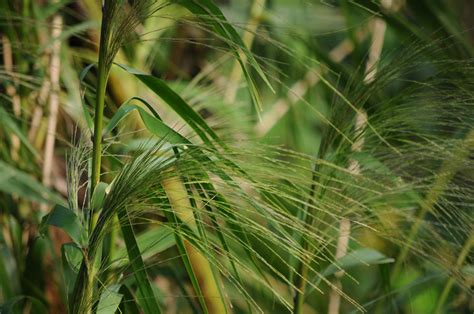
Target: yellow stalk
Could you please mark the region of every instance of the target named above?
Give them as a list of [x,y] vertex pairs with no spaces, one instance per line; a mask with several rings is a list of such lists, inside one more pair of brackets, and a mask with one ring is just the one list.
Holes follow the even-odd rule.
[[[194,273],[197,278],[204,299],[210,314],[218,314],[227,313],[228,311],[219,287],[219,281],[218,274],[214,272],[210,263],[203,254],[188,241],[184,240],[184,245]],[[197,232],[197,226],[196,222],[186,188],[179,177],[175,176],[162,181],[162,186],[164,188],[172,209],[179,219],[184,222],[193,230]]]
[[50,67],[50,76],[51,92],[49,98],[49,115],[46,139],[44,154],[44,159],[42,172],[43,176],[43,184],[49,188],[52,184],[52,180],[51,176],[53,164],[55,140],[56,138],[56,129],[59,106],[60,74],[60,58],[61,42],[59,38],[61,34],[63,26],[63,20],[61,14],[57,14],[53,17],[52,26],[52,37],[54,41],[51,52]]
[[[3,54],[3,59],[5,70],[8,74],[12,77],[13,81],[18,81],[13,71],[13,56],[11,44],[9,38],[5,35],[2,36]],[[20,117],[21,113],[21,99],[14,86],[9,83],[6,88],[6,94],[12,98],[13,112],[16,117]],[[14,133],[11,137],[12,147],[11,154],[13,161],[18,161],[19,155],[18,157],[20,146],[20,140]]]

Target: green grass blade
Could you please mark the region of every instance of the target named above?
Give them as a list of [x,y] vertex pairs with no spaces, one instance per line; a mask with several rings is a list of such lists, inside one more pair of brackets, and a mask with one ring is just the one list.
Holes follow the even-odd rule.
[[[197,134],[206,144],[212,145],[211,138],[220,144],[223,145],[216,133],[210,128],[202,117],[188,104],[162,80],[153,76],[146,74],[124,65],[118,65],[124,70],[134,75],[151,90],[168,104]],[[132,99],[138,99],[136,96]]]
[[[200,287],[199,282],[196,275],[193,270],[193,268],[186,249],[182,236],[177,232],[175,232],[175,240],[178,251],[181,257],[187,273],[189,277],[194,290],[196,294],[202,309],[204,313],[208,314],[209,312]],[[173,211],[165,211],[165,215],[167,220],[171,222],[177,226],[185,225],[181,222],[180,222],[178,218]]]
[[12,132],[19,138],[21,142],[35,157],[35,158],[39,158],[39,154],[37,151],[31,144],[12,118],[11,117],[9,113],[2,107],[0,107],[0,123],[3,127],[8,129]]
[[226,40],[240,64],[242,68],[245,77],[249,85],[251,94],[254,101],[258,108],[261,109],[261,102],[256,85],[245,65],[244,59],[240,54],[244,54],[247,60],[266,84],[274,91],[267,77],[250,51],[246,47],[241,38],[235,29],[226,19],[224,15],[217,5],[212,0],[175,0],[174,3],[181,5],[197,16],[217,34]]
[[170,143],[177,144],[191,144],[191,142],[158,119],[150,114],[144,109],[136,105],[123,105],[117,111],[109,123],[104,129],[104,135],[108,134],[112,130],[116,127],[119,122],[124,118],[132,111],[136,110],[140,115],[144,124],[148,131],[149,131],[154,135],[162,138],[166,138]]
[[[142,233],[136,236],[136,240],[143,258],[145,260],[149,257],[153,256],[162,252],[166,250],[175,245],[175,241],[173,231],[168,228],[162,227],[157,228],[153,228]],[[126,260],[127,251],[126,253],[126,248],[115,250],[111,260],[116,261],[120,261],[116,266],[118,267],[123,266],[121,262],[125,263],[128,262],[128,257]]]
[[44,186],[31,176],[25,172],[21,171],[2,161],[0,161],[0,191],[10,194],[14,194],[28,200],[47,203],[59,204],[63,206],[67,206],[67,202],[59,195],[53,192]]
[[96,314],[115,314],[121,303],[123,296],[119,291],[121,285],[115,284],[105,288],[101,295],[97,308]]
[[43,217],[40,227],[40,230],[44,230],[48,225],[55,226],[64,230],[71,238],[75,243],[81,247],[84,247],[86,242],[86,232],[79,218],[71,209],[64,207],[60,205],[56,205],[51,211],[50,213]]
[[123,297],[121,303],[119,307],[119,313],[134,314],[140,314],[140,310],[138,306],[138,304],[135,298],[130,290],[126,285],[122,285],[120,288],[119,293],[123,295]]
[[138,288],[143,298],[143,302],[141,302],[144,312],[148,314],[155,314],[161,313],[161,310],[154,295],[152,287],[147,275],[146,270],[139,247],[136,240],[129,216],[125,208],[118,211],[118,215],[123,236],[127,249],[129,259]]

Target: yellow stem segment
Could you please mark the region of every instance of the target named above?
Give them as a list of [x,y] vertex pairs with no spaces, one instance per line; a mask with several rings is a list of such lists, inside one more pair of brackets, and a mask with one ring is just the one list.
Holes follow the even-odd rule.
[[[209,313],[214,314],[220,314],[227,313],[228,310],[221,292],[218,275],[213,269],[210,263],[203,254],[188,241],[184,240],[184,245],[194,273],[197,278],[204,299]],[[162,185],[166,193],[172,209],[179,219],[187,224],[193,230],[197,232],[197,225],[187,191],[182,181],[179,177],[173,176],[174,177],[163,180]]]

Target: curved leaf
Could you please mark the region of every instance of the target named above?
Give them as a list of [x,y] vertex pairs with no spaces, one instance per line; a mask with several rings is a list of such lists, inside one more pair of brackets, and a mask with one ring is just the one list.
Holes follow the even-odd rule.
[[86,233],[84,228],[81,222],[74,212],[70,209],[57,204],[51,211],[50,213],[43,217],[40,228],[40,230],[44,230],[48,225],[55,226],[64,230],[71,238],[75,243],[84,248],[86,241]]
[[160,307],[159,307],[146,271],[146,269],[131,223],[129,216],[125,208],[122,208],[118,213],[121,228],[123,236],[127,249],[129,259],[138,288],[143,298],[142,306],[145,313],[150,314],[157,314],[161,313]]
[[[139,71],[124,65],[118,64],[121,68],[134,75],[157,95],[165,101],[196,133],[206,144],[213,146],[210,138],[216,141],[222,146],[224,145],[215,132],[210,128],[202,117],[188,104],[162,80],[153,76],[145,74]],[[130,100],[139,98],[135,97]]]
[[39,158],[39,154],[35,148],[31,145],[27,138],[16,124],[14,120],[11,118],[9,113],[2,107],[0,107],[0,123],[3,127],[7,128],[17,136],[23,145],[37,158]]
[[25,199],[45,203],[54,203],[66,206],[66,201],[59,195],[45,187],[33,177],[26,173],[17,169],[2,161],[0,161],[0,191],[10,194],[14,194]]
[[152,134],[162,138],[165,137],[170,143],[175,144],[191,144],[191,142],[174,130],[166,125],[162,121],[148,113],[145,109],[136,105],[131,105],[125,104],[120,107],[114,115],[107,126],[104,129],[103,137],[112,131],[124,117],[125,118],[130,112],[136,110],[141,115],[142,120],[146,127]]
[[77,276],[78,271],[83,258],[82,252],[80,248],[74,243],[67,243],[61,246],[61,254],[64,277],[65,282],[68,296],[69,298],[73,291]]
[[96,314],[115,314],[122,300],[123,296],[119,291],[121,286],[117,284],[106,287],[102,293],[98,305]]
[[[244,75],[249,85],[250,93],[255,104],[260,112],[262,108],[262,103],[255,83],[250,73],[245,64],[247,60],[270,89],[274,91],[268,79],[250,51],[246,47],[243,41],[235,29],[226,19],[224,15],[217,5],[211,0],[174,0],[173,2],[184,7],[197,16],[217,34],[225,39],[241,66]],[[246,56],[244,59],[242,55]]]

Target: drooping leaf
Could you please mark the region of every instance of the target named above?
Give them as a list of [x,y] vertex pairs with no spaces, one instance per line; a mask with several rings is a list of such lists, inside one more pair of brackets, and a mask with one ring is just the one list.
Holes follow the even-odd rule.
[[134,75],[157,95],[165,101],[196,133],[206,144],[212,145],[211,139],[223,145],[216,133],[208,126],[204,119],[175,92],[162,80],[153,76],[148,75],[124,65],[119,65],[121,68]]
[[170,143],[177,144],[192,144],[188,140],[158,119],[150,114],[144,109],[136,105],[122,105],[117,111],[110,121],[108,125],[104,129],[104,135],[108,134],[112,129],[116,127],[118,123],[132,111],[136,110],[140,114],[141,118],[147,129],[149,131],[154,135],[160,138],[166,138]]
[[[175,245],[175,241],[172,228],[160,227],[151,229],[137,235],[136,238],[137,243],[143,258],[145,260],[149,257],[153,256],[162,252]],[[120,261],[118,266],[121,266],[123,258],[127,255],[126,248],[114,251],[114,255],[112,260]]]
[[98,305],[97,310],[97,314],[115,314],[122,300],[123,296],[120,292],[121,285],[115,284],[110,286],[105,287],[101,295]]
[[46,203],[54,203],[66,206],[66,201],[59,195],[45,187],[29,174],[19,170],[0,160],[0,191],[10,194],[13,194],[28,200]]
[[95,188],[95,190],[92,196],[91,203],[91,205],[92,209],[96,210],[101,208],[103,204],[106,193],[106,190],[108,186],[109,185],[103,182],[99,182]]
[[81,33],[94,28],[98,25],[96,21],[87,21],[75,25],[63,30],[58,38],[53,38],[47,43],[39,49],[38,53],[42,53],[46,50],[51,48],[55,41],[63,41],[76,34]]
[[326,268],[322,273],[323,276],[329,276],[334,274],[341,269],[346,271],[353,267],[360,266],[366,266],[393,263],[394,259],[386,256],[378,251],[374,249],[366,248],[362,248],[353,251],[343,257],[337,261],[338,267],[335,265],[331,265]]
[[[386,264],[393,263],[394,259],[386,256],[378,251],[374,249],[368,248],[362,248],[353,251],[344,256],[336,262],[338,264],[331,264],[319,274],[318,278],[313,281],[316,282],[315,286],[319,285],[323,277],[328,277],[342,270],[347,271],[354,267],[359,266],[381,265]],[[308,293],[314,289],[313,285],[309,290]]]
[[82,252],[78,246],[74,243],[65,243],[61,248],[61,254],[64,276],[68,297],[73,291],[78,271],[83,257]]
[[63,229],[71,238],[76,244],[82,247],[86,244],[86,231],[79,218],[71,209],[64,207],[60,205],[56,205],[51,211],[50,213],[43,217],[40,228],[40,230],[44,230],[48,225],[57,227]]
[[173,0],[173,2],[186,8],[200,19],[217,34],[223,38],[229,46],[232,51],[239,62],[250,89],[250,93],[254,102],[257,107],[258,111],[262,111],[262,102],[256,85],[245,63],[248,62],[256,71],[262,80],[273,90],[271,85],[260,66],[244,43],[234,27],[229,23],[220,9],[212,0]]
[[150,314],[158,314],[162,312],[153,291],[150,281],[146,272],[146,268],[133,230],[129,216],[125,208],[122,209],[118,211],[118,215],[123,236],[126,246],[129,259],[138,288],[143,298],[140,303],[145,313]]
[[82,69],[79,76],[79,80],[81,84],[82,84],[86,76],[93,67],[96,66],[96,63],[91,63]]
[[9,129],[12,132],[18,137],[23,145],[37,158],[39,157],[39,153],[37,151],[31,144],[12,118],[10,116],[6,110],[2,107],[0,107],[0,125],[5,128]]

